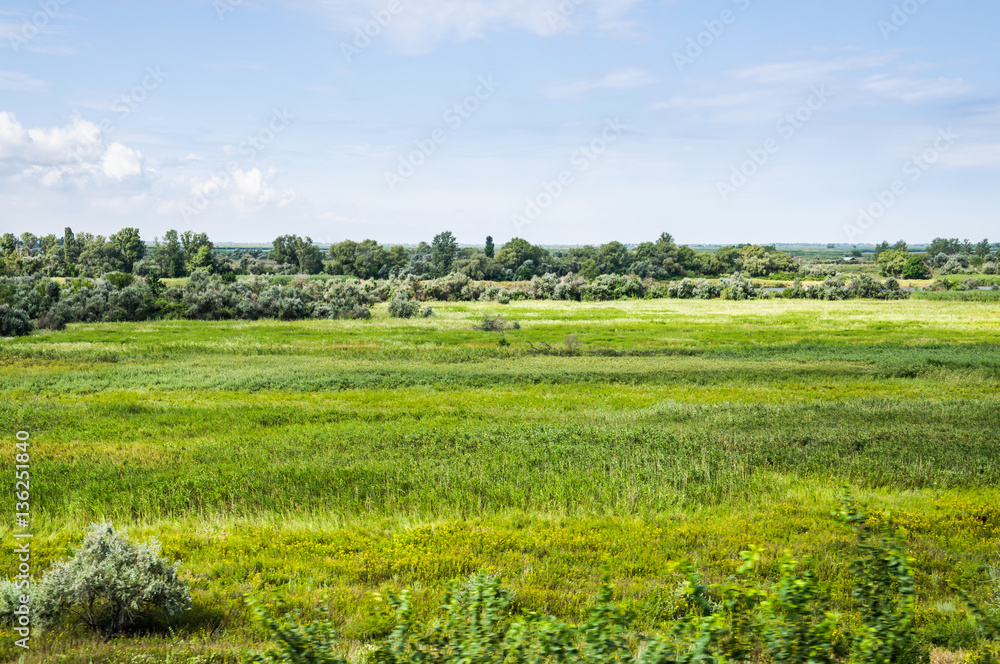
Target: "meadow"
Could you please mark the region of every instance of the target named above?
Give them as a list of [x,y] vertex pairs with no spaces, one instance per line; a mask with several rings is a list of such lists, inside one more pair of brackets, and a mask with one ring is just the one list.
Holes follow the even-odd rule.
[[[411,586],[424,615],[439,604],[445,582],[484,569],[500,574],[516,594],[516,608],[580,618],[606,572],[643,629],[663,629],[679,578],[670,563],[687,558],[715,581],[734,572],[742,549],[763,547],[762,586],[772,581],[783,551],[810,558],[819,578],[849,612],[851,535],[829,515],[848,491],[902,532],[917,568],[922,628],[936,647],[952,652],[973,646],[978,636],[951,584],[967,589],[982,605],[1000,610],[1000,304],[994,299],[820,302],[815,300],[558,302],[434,303],[434,318],[391,320],[381,304],[370,321],[84,323],[0,342],[0,427],[12,447],[16,430],[31,432],[35,569],[68,556],[91,521],[110,520],[136,538],[158,537],[169,558],[181,560],[195,598],[194,608],[177,621],[145,625],[151,632],[106,643],[77,629],[57,630],[37,639],[25,662],[231,661],[261,639],[242,597],[286,598],[310,617],[326,606],[352,654],[390,625],[374,593]],[[485,314],[502,314],[521,327],[501,334],[473,329]],[[0,573],[13,575],[12,537],[4,521]],[[0,657],[16,659],[9,632],[1,632]]]

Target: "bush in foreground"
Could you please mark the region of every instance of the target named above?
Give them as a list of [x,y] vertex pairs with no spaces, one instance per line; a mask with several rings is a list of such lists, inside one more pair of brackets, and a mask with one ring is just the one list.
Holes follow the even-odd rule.
[[62,619],[78,620],[94,631],[109,637],[127,630],[151,611],[161,610],[171,617],[190,607],[191,597],[187,584],[178,577],[176,563],[172,565],[160,556],[160,545],[155,539],[143,544],[130,542],[123,533],[116,532],[111,524],[92,524],[80,549],[72,559],[57,564],[45,575],[33,590],[31,598],[32,609],[40,626],[47,629]]

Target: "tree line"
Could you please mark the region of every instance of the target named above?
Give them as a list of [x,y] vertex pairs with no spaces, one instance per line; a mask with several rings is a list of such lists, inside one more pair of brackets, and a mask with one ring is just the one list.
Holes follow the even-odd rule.
[[642,279],[671,279],[691,276],[714,277],[739,271],[749,277],[798,274],[799,262],[773,246],[750,244],[727,246],[711,253],[677,244],[669,233],[664,233],[654,242],[646,242],[631,248],[617,241],[553,251],[516,237],[498,248],[489,236],[482,247],[460,247],[454,234],[447,230],[414,247],[384,246],[370,239],[359,242],[347,239],[323,250],[309,238],[286,234],[275,239],[268,250],[219,251],[205,233],[171,231],[147,245],[136,228],[129,227],[107,237],[86,233],[76,234],[68,227],[62,236],[7,233],[0,237],[0,276],[26,276],[99,278],[112,272],[164,278],[186,277],[199,270],[215,274],[327,274],[369,279],[385,279],[409,276],[426,279],[457,273],[478,281],[525,281],[551,273],[559,277],[573,274],[590,280],[602,275],[633,275]]

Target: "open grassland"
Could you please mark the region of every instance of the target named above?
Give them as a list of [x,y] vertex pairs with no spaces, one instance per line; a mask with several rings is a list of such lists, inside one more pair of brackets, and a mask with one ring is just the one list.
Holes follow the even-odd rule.
[[[757,543],[766,553],[761,584],[773,578],[782,550],[813,557],[818,575],[848,611],[850,533],[828,517],[846,488],[901,529],[917,562],[923,628],[940,648],[971,646],[976,635],[949,583],[965,587],[985,605],[1000,608],[1000,308],[997,302],[660,301],[604,303],[436,304],[432,320],[395,321],[378,309],[372,321],[237,322],[80,325],[0,343],[0,429],[13,445],[14,431],[31,432],[35,569],[67,556],[91,520],[111,519],[137,537],[157,536],[170,557],[181,559],[194,590],[195,608],[174,625],[175,637],[141,637],[105,645],[73,630],[46,635],[26,661],[131,661],[132,651],[151,655],[184,650],[207,661],[230,661],[228,653],[255,642],[242,595],[277,592],[308,611],[326,605],[346,638],[355,645],[386,631],[370,592],[412,585],[422,613],[438,605],[444,581],[482,569],[500,572],[517,594],[517,607],[573,618],[581,615],[606,570],[644,628],[662,628],[668,599],[679,581],[668,563],[689,557],[713,580],[734,572],[742,550]],[[485,313],[502,313],[522,326],[502,335],[472,329]],[[0,569],[11,576],[14,562],[9,531],[4,531]],[[14,657],[10,635],[3,632],[0,655]]]

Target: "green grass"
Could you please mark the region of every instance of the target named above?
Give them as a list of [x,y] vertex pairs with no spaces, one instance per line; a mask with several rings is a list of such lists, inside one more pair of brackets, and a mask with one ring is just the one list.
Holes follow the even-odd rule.
[[[657,600],[677,584],[668,563],[692,557],[713,580],[733,572],[742,548],[764,546],[766,585],[783,549],[810,556],[844,610],[849,610],[849,533],[828,517],[846,488],[903,529],[918,564],[923,626],[938,647],[967,647],[977,638],[948,583],[960,584],[989,606],[1000,590],[989,578],[1000,562],[1000,307],[989,301],[826,302],[773,300],[738,303],[664,300],[587,304],[520,302],[509,306],[437,302],[434,319],[402,321],[387,318],[382,306],[372,321],[159,322],[76,326],[1,343],[0,350],[0,430],[31,432],[36,570],[68,554],[91,520],[112,519],[138,537],[158,536],[169,555],[182,560],[195,591],[195,609],[175,624],[175,637],[136,637],[103,646],[75,629],[43,636],[27,661],[128,661],[137,652],[161,661],[167,651],[185,651],[206,661],[227,661],[258,638],[241,603],[242,594],[278,592],[308,612],[327,605],[351,647],[386,630],[370,592],[413,584],[423,613],[437,606],[445,580],[481,569],[501,571],[519,598],[518,608],[581,616],[606,567],[645,628],[663,628]],[[484,313],[498,313],[521,322],[521,329],[501,336],[471,329]],[[1,565],[11,575],[14,558],[6,529]],[[0,633],[0,654],[13,656],[8,633]]]

